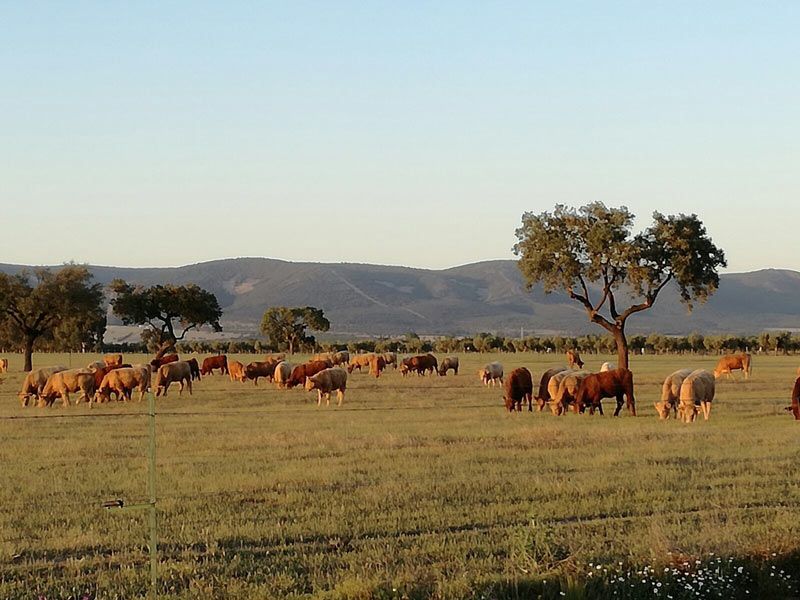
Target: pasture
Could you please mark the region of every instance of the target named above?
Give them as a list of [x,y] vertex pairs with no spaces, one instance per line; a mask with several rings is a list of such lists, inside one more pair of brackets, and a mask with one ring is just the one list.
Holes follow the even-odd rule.
[[[684,366],[713,368],[716,356],[631,356],[639,416],[612,418],[614,400],[605,400],[606,416],[505,413],[500,388],[481,387],[475,371],[491,360],[532,369],[534,380],[564,357],[528,354],[477,355],[462,355],[459,376],[405,377],[390,369],[379,379],[353,373],[343,406],[316,406],[316,393],[277,389],[267,382],[239,384],[217,374],[197,382],[194,395],[179,397],[176,388],[157,400],[160,598],[581,598],[614,597],[696,598],[797,597],[800,578],[800,481],[797,464],[799,425],[785,411],[800,359],[756,355],[750,382],[719,381],[710,422],[657,421],[654,408],[664,376]],[[147,594],[147,521],[143,513],[105,511],[100,503],[116,497],[132,504],[146,499],[146,403],[113,403],[90,407],[19,408],[21,357],[11,355],[11,372],[0,376],[0,598],[136,598]],[[34,355],[34,367],[60,363],[83,366],[94,356]],[[615,357],[584,355],[589,370]],[[255,357],[229,356],[246,363]]]

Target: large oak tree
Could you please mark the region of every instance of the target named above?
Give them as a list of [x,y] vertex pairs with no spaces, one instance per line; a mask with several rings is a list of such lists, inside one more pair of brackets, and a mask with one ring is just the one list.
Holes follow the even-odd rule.
[[158,357],[174,347],[175,343],[183,339],[190,330],[209,325],[215,333],[223,330],[219,322],[222,315],[222,311],[214,294],[194,284],[182,286],[170,285],[156,285],[151,287],[135,286],[117,278],[109,285],[115,297],[111,301],[113,312],[127,325],[147,325],[150,329],[152,339],[158,348]]
[[522,218],[522,225],[516,232],[518,242],[513,249],[520,258],[518,263],[529,289],[535,284],[541,282],[546,293],[561,289],[584,308],[590,321],[606,329],[615,338],[619,367],[628,367],[628,347],[625,331],[626,321],[633,315],[653,307],[660,292],[670,283],[676,286],[682,302],[691,310],[693,302],[703,302],[717,289],[719,282],[718,269],[726,265],[723,251],[716,247],[710,239],[702,222],[694,214],[665,216],[657,212],[653,213],[653,223],[638,235],[632,232],[634,216],[626,207],[609,208],[598,201],[576,209],[557,204],[553,212],[525,213]]
[[0,274],[0,309],[5,335],[11,340],[21,345],[24,355],[24,371],[32,370],[32,355],[35,343],[41,339],[53,339],[57,346],[64,346],[58,342],[84,343],[101,341],[105,326],[104,297],[101,285],[91,283],[92,276],[84,266],[68,265],[54,272],[47,269],[37,269],[32,272],[24,271],[15,275]]

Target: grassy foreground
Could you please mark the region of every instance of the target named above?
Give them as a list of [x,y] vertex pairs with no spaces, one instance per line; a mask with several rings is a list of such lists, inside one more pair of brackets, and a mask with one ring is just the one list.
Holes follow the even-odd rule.
[[[640,417],[556,416],[545,413],[505,415],[499,389],[481,387],[474,372],[485,362],[500,360],[507,370],[524,364],[538,377],[561,357],[514,355],[462,355],[459,377],[403,378],[392,370],[379,379],[353,374],[343,408],[316,407],[315,394],[231,382],[217,375],[197,383],[194,396],[178,398],[176,389],[158,403],[158,476],[161,596],[167,598],[562,598],[794,598],[800,581],[800,478],[798,474],[798,424],[785,412],[798,358],[755,356],[753,378],[749,383],[720,382],[709,423],[658,422],[652,404],[666,375],[680,367],[713,367],[714,357],[631,357]],[[145,515],[105,511],[99,505],[111,497],[143,502],[146,492],[146,404],[113,403],[95,408],[20,409],[16,396],[23,376],[20,356],[10,356],[11,370],[0,382],[0,598],[136,598],[147,594],[147,527]],[[95,358],[88,355],[35,355],[34,367],[60,363],[80,366]],[[606,357],[589,356],[586,367],[596,370]]]

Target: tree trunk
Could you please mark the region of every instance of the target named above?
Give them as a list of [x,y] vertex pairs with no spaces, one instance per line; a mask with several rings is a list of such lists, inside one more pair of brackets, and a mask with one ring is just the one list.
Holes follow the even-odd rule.
[[629,360],[628,362],[629,352],[627,340],[624,330],[624,326],[614,328],[613,336],[617,347],[618,359],[617,368],[628,368]]
[[31,336],[26,336],[24,344],[24,372],[30,372],[32,369],[32,359],[33,347],[35,338]]

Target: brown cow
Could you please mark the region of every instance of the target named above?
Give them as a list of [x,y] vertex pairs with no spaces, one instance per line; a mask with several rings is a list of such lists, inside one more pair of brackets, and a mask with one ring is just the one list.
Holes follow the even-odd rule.
[[231,381],[237,381],[244,382],[246,379],[244,372],[244,367],[243,363],[235,360],[228,361],[229,376]]
[[414,372],[419,376],[425,375],[429,372],[434,375],[438,370],[438,361],[434,355],[427,353],[427,354],[410,357],[402,360],[400,366],[400,373],[405,376],[406,374]]
[[179,395],[182,395],[182,391],[187,387],[190,395],[192,395],[191,369],[187,361],[178,361],[165,364],[158,368],[154,387],[156,396],[166,396],[170,384],[174,382],[179,382]]
[[552,396],[548,391],[548,387],[550,380],[555,374],[568,370],[567,367],[560,366],[558,367],[554,367],[545,371],[540,380],[537,394],[534,398],[536,401],[538,410],[542,411],[544,407],[550,400]]
[[749,379],[751,372],[751,355],[748,353],[742,353],[738,354],[726,355],[720,358],[714,371],[714,375],[715,379],[721,377],[724,373],[733,378],[732,370],[742,370],[744,374],[744,379]]
[[7,373],[8,371],[8,359],[4,358],[0,358],[0,373]]
[[630,370],[623,368],[620,368],[601,373],[592,373],[585,378],[579,388],[575,398],[574,407],[575,412],[583,412],[588,404],[592,415],[597,408],[603,415],[601,399],[615,397],[618,403],[613,416],[618,416],[623,404],[623,395],[627,403],[627,407],[632,416],[636,416],[635,405],[633,376]]
[[222,375],[229,374],[228,364],[226,355],[220,355],[212,357],[208,357],[204,359],[200,371],[200,375],[212,375],[215,369],[220,369]]
[[150,385],[151,373],[149,367],[141,367],[122,368],[114,369],[107,374],[96,391],[94,398],[96,402],[105,402],[110,400],[111,393],[115,392],[119,398],[130,401],[133,389],[138,388],[140,393],[139,400],[142,401],[146,392]]
[[254,385],[257,385],[258,379],[262,377],[266,378],[271,382],[273,378],[275,369],[279,363],[272,360],[267,361],[255,361],[248,364],[244,369],[244,373],[245,379],[250,379],[254,381]]
[[271,353],[265,355],[263,361],[274,361],[277,363],[284,361],[286,358],[286,353]]
[[373,355],[370,361],[370,367],[369,374],[379,378],[381,373],[386,367],[386,363],[384,357],[381,355]]
[[93,371],[83,368],[56,372],[48,378],[40,396],[39,406],[51,406],[56,398],[60,397],[65,407],[70,405],[69,393],[80,392],[76,405],[82,400],[90,402],[95,390],[95,379]]
[[102,357],[103,363],[107,366],[115,366],[120,367],[123,363],[123,358],[122,354],[117,353],[113,354],[106,354]]
[[201,371],[197,359],[194,357],[186,361],[190,366],[192,380],[201,380]]
[[555,393],[551,393],[552,398],[549,403],[552,412],[556,417],[565,414],[570,405],[574,403],[577,396],[578,391],[589,373],[585,371],[566,371],[557,375],[551,379],[551,385],[557,378],[561,378]]
[[342,365],[346,366],[349,362],[350,358],[350,353],[346,350],[342,350],[344,351],[339,351],[332,354],[331,359],[333,365],[336,366]]
[[169,354],[164,356],[155,358],[150,361],[151,369],[154,372],[158,371],[160,367],[166,364],[176,362],[180,359],[177,354]]
[[99,387],[105,376],[110,372],[121,367],[123,365],[105,365],[102,367],[95,367],[88,369],[93,372],[95,379],[95,390]]
[[800,420],[800,377],[798,377],[795,382],[792,393],[791,398],[791,411],[794,416],[795,420]]
[[478,375],[484,385],[489,386],[491,383],[492,387],[498,383],[502,386],[504,373],[502,364],[498,362],[493,362],[488,364],[482,369],[478,370]]
[[324,361],[314,361],[301,364],[294,367],[286,384],[287,388],[292,388],[298,385],[304,385],[307,377],[311,377],[323,370],[332,367],[331,363]]
[[571,350],[567,350],[566,355],[569,367],[574,370],[578,370],[583,368],[584,364],[577,350],[569,349]]
[[[318,407],[324,396],[326,399],[326,405],[330,405],[330,396],[333,391],[337,391],[337,406],[341,406],[345,394],[348,374],[345,369],[338,367],[324,369],[313,375],[306,378],[304,387],[306,391],[311,391],[315,389],[318,391]],[[320,363],[324,361],[314,361]]]
[[19,397],[21,406],[26,407],[31,397],[32,397],[39,403],[43,389],[51,375],[55,373],[68,370],[66,366],[53,366],[33,370],[27,374],[23,382]]
[[458,375],[459,363],[458,357],[445,357],[442,361],[438,368],[438,372],[440,376],[446,376],[448,370],[452,369],[455,375]]
[[529,413],[532,411],[532,399],[533,389],[532,376],[529,370],[525,367],[521,367],[513,370],[505,381],[504,400],[506,409],[510,412],[522,412],[522,405],[527,400]]
[[280,388],[285,388],[290,377],[294,367],[295,366],[285,361],[281,361],[275,368],[273,378],[274,383]]
[[358,369],[360,373],[363,367],[369,369],[371,362],[376,353],[367,353],[365,354],[359,354],[351,357],[349,362],[347,368],[348,373],[352,373],[356,369]]
[[398,363],[397,356],[396,352],[389,351],[389,352],[382,353],[387,366],[392,365],[395,370],[398,368]]

